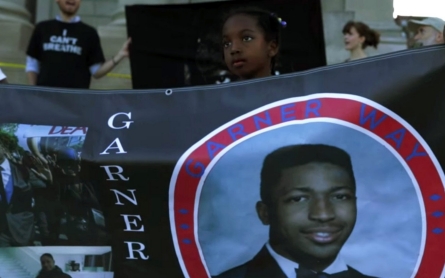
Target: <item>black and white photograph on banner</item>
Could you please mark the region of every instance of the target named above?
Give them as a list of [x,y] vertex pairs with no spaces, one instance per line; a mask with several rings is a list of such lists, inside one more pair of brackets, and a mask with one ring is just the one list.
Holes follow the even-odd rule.
[[401,157],[396,155],[387,143],[361,131],[341,124],[319,121],[311,123],[288,125],[264,131],[239,143],[225,152],[208,171],[204,181],[199,201],[198,236],[204,259],[212,277],[260,277],[265,272],[271,277],[292,277],[297,269],[297,277],[303,277],[310,269],[330,274],[341,273],[347,277],[410,277],[417,265],[422,245],[424,213],[416,182],[412,178]]
[[72,247],[68,248],[64,247],[10,247],[6,248],[0,248],[0,277],[11,278],[113,278],[112,256],[111,247]]
[[81,153],[87,131],[87,127],[53,126],[43,126],[11,123],[0,125],[0,151],[2,182],[0,189],[0,247],[35,246],[108,246],[108,234],[105,228],[105,222],[94,185],[82,179],[81,170]]

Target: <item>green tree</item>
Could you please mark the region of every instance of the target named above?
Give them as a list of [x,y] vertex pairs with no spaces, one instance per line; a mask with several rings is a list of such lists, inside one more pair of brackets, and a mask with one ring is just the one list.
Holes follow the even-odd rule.
[[10,134],[10,130],[6,131],[2,128],[0,131],[0,145],[7,151],[11,153],[16,152],[20,153],[18,154],[23,154],[24,150],[20,147],[18,143],[18,138],[13,134],[15,133]]
[[0,129],[12,135],[15,135],[16,130],[17,131],[19,124],[13,123],[7,123],[5,124],[0,124]]

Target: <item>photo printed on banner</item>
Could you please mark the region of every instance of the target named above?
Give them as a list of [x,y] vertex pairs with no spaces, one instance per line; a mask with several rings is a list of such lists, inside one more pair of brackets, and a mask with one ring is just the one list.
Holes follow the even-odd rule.
[[438,248],[443,243],[437,239],[442,232],[438,218],[437,204],[444,189],[444,175],[435,157],[421,136],[401,118],[389,110],[365,98],[338,94],[320,94],[304,97],[287,99],[259,108],[232,121],[215,130],[189,149],[178,162],[172,178],[170,192],[171,222],[176,251],[186,277],[244,278],[267,277],[297,277],[314,274],[356,278],[423,277],[424,273],[442,273],[444,260]]
[[[212,168],[203,185],[200,200],[198,222],[198,234],[204,257],[211,273],[218,277],[236,277],[231,274],[241,265],[255,273],[264,273],[262,261],[273,263],[273,257],[279,256],[285,261],[289,258],[302,257],[310,267],[317,268],[311,261],[326,259],[326,264],[318,265],[318,271],[329,273],[348,272],[349,277],[369,277],[358,273],[371,274],[378,277],[390,277],[390,273],[399,273],[401,277],[409,277],[416,264],[421,244],[422,218],[415,187],[408,174],[397,158],[384,146],[361,132],[335,123],[309,122],[304,124],[289,125],[266,131],[242,142],[230,149]],[[295,273],[295,269],[302,271],[302,266],[294,262],[286,271]],[[406,240],[402,242],[394,241],[395,234]],[[313,198],[330,201],[314,203]],[[400,192],[404,192],[404,199],[399,199]],[[273,275],[279,275],[280,271],[278,267]],[[332,136],[321,136],[327,132]],[[384,254],[393,254],[386,258]]]
[[113,278],[112,253],[111,247],[59,247],[42,246],[38,247],[16,247],[0,248],[0,277],[9,278],[75,278],[79,277],[88,278]]
[[0,247],[39,246],[109,246],[109,236],[105,228],[105,223],[103,213],[98,201],[95,185],[82,179],[81,154],[88,127],[52,126],[45,126],[10,123],[0,125],[0,165],[2,173],[0,192]]

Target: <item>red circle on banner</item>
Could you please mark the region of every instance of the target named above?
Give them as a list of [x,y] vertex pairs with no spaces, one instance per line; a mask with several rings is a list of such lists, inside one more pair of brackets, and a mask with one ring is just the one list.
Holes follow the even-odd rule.
[[[418,262],[411,277],[441,277],[444,271],[445,259],[445,233],[444,208],[445,200],[444,175],[438,162],[431,150],[423,139],[409,124],[394,113],[382,106],[372,101],[358,96],[338,94],[316,94],[305,97],[292,98],[272,103],[248,113],[220,127],[191,147],[179,160],[174,170],[170,186],[170,220],[173,239],[177,256],[185,277],[198,278],[211,276],[206,266],[198,240],[197,218],[200,193],[205,178],[210,169],[209,165],[217,159],[219,153],[233,147],[245,136],[252,136],[274,126],[286,123],[299,122],[310,119],[323,121],[329,119],[336,119],[372,133],[388,143],[391,147],[404,161],[419,187],[424,212],[423,219],[423,230],[421,247]],[[403,141],[393,140],[398,132],[403,132]],[[237,132],[241,128],[243,132]]]

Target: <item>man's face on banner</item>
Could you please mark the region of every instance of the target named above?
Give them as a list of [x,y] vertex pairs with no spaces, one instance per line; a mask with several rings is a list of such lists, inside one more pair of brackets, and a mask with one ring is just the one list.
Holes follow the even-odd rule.
[[76,14],[80,6],[80,4],[81,0],[56,0],[62,13],[71,16]]
[[41,260],[41,265],[43,270],[46,271],[52,271],[50,270],[54,269],[55,263],[53,259],[47,256],[42,256],[40,260]]
[[297,262],[324,261],[330,261],[334,260],[354,228],[357,213],[355,191],[355,185],[346,171],[341,167],[327,163],[312,163],[304,165],[293,167],[283,171],[280,181],[272,191],[272,207],[267,208],[266,216],[259,208],[259,214],[264,224],[270,224],[270,241],[275,250],[282,255]]

